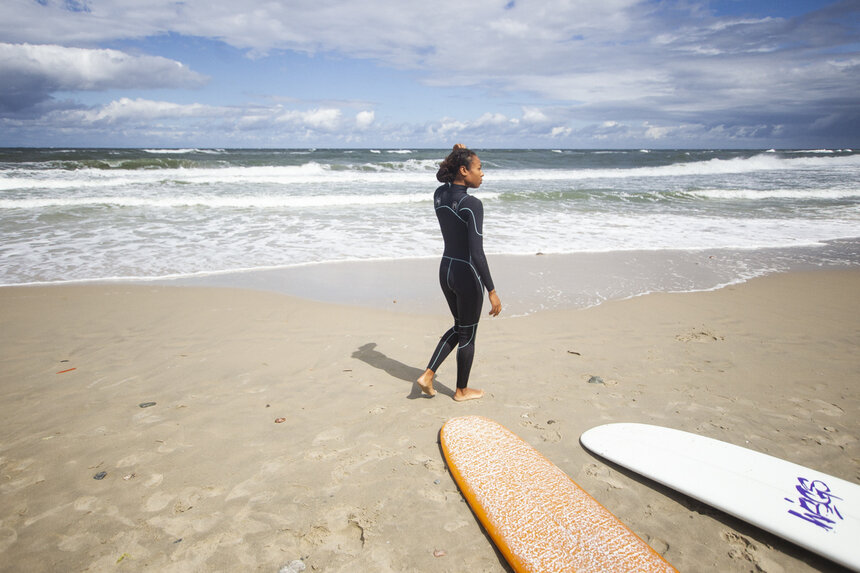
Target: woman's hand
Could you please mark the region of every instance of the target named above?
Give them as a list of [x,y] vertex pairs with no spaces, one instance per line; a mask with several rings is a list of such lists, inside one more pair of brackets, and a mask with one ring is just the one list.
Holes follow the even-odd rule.
[[502,309],[502,306],[499,298],[495,290],[488,292],[489,300],[492,306],[492,307],[489,313],[492,316],[498,316]]

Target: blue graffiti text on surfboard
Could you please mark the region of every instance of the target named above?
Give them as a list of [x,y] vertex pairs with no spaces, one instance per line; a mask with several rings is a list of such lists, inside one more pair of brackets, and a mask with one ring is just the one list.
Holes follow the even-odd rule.
[[828,486],[821,480],[810,480],[798,476],[799,485],[794,486],[799,494],[797,501],[786,497],[786,501],[797,504],[802,508],[803,512],[792,509],[787,512],[828,531],[832,530],[836,522],[835,518],[844,519],[833,501],[842,499],[833,494]]

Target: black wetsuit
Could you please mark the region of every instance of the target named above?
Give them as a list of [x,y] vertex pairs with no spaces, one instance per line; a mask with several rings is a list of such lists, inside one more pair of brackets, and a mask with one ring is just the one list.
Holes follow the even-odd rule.
[[439,187],[434,194],[434,204],[444,241],[444,250],[439,273],[440,284],[454,318],[454,326],[443,335],[428,365],[428,369],[435,371],[455,347],[457,347],[457,388],[466,388],[474,355],[474,342],[483,302],[483,286],[489,291],[495,290],[483,248],[482,226],[483,222],[483,206],[480,200],[467,193],[467,187],[460,185],[446,184]]

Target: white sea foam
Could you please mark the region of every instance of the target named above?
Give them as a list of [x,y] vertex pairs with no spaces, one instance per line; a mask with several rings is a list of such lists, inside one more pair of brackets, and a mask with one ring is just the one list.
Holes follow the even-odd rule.
[[[334,195],[288,196],[267,195],[199,196],[190,195],[182,196],[135,197],[121,196],[54,197],[39,199],[0,199],[0,209],[42,209],[50,207],[81,208],[102,205],[122,207],[161,208],[198,207],[247,209],[254,208],[271,209],[346,206],[362,206],[385,205],[431,202],[433,197],[425,193],[419,194]],[[495,198],[497,194],[486,193],[481,196],[487,198]]]
[[716,158],[705,161],[678,163],[663,166],[603,169],[555,170],[550,169],[534,170],[528,169],[505,171],[493,174],[487,179],[526,181],[605,179],[624,179],[644,177],[674,177],[741,174],[770,171],[849,168],[853,170],[860,168],[860,156],[856,155],[841,157],[816,157],[784,158],[763,154],[747,158],[720,159]]
[[227,153],[225,149],[210,149],[188,148],[180,149],[166,148],[164,149],[143,149],[144,152],[154,154],[171,154],[169,155],[178,154],[210,154],[214,155]]
[[[438,163],[434,160],[412,159],[389,164],[367,163],[337,167],[312,161],[298,166],[267,166],[208,168],[116,169],[100,169],[90,168],[64,171],[54,170],[14,169],[0,172],[0,191],[22,189],[73,189],[162,185],[166,183],[201,185],[234,184],[242,186],[260,184],[276,185],[353,184],[379,185],[398,184],[428,185],[428,174],[435,173]],[[786,158],[762,154],[747,158],[715,159],[650,167],[570,169],[513,169],[487,170],[485,183],[510,181],[514,182],[569,181],[596,179],[621,179],[745,174],[754,172],[820,169],[827,170],[849,169],[853,172],[860,167],[860,155],[828,157],[806,157]]]
[[[276,151],[170,150],[77,152],[48,151],[16,164],[12,158],[0,165],[0,284],[113,277],[187,276],[237,269],[278,267],[328,261],[439,256],[441,240],[431,203],[439,157],[422,150],[286,150]],[[552,150],[517,153],[482,151],[487,176],[477,195],[485,204],[484,246],[489,253],[565,253],[722,248],[754,249],[819,245],[829,240],[860,235],[860,155],[825,153],[671,151],[667,152]]]
[[311,162],[298,166],[262,166],[248,167],[153,169],[130,170],[120,169],[110,170],[89,168],[63,172],[40,170],[12,170],[0,173],[0,190],[94,188],[157,185],[170,182],[199,185],[227,184],[246,185],[261,184],[284,185],[299,185],[337,183],[362,183],[373,184],[418,183],[427,185],[428,162],[408,161],[393,167],[366,166],[362,168],[334,170],[328,165]]
[[688,191],[689,195],[698,197],[714,199],[733,199],[752,200],[789,199],[798,201],[807,200],[834,200],[856,198],[860,198],[860,186],[853,188],[833,188],[811,189],[806,188],[792,189],[767,189],[763,190],[743,189],[711,189]]
[[546,224],[546,217],[540,214],[508,214],[499,221],[499,215],[495,213],[490,228],[492,240],[485,238],[485,243],[492,252],[513,254],[544,253],[601,252],[641,250],[699,250],[711,248],[748,249],[821,245],[823,235],[832,239],[858,236],[858,225],[847,220],[795,219],[789,221],[777,218],[740,216],[730,217],[682,215],[669,213],[635,215],[630,214],[582,213],[555,214],[551,225]]

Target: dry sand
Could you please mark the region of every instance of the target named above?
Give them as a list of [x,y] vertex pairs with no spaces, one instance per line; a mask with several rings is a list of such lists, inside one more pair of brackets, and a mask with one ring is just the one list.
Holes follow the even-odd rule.
[[[316,303],[271,293],[222,288],[186,288],[119,285],[2,288],[0,296],[0,571],[277,571],[287,564],[310,571],[504,571],[508,569],[462,499],[446,468],[438,444],[438,430],[449,417],[476,413],[498,420],[541,451],[682,571],[838,571],[830,562],[732,518],[600,461],[578,445],[579,434],[595,425],[620,420],[653,423],[696,432],[807,465],[856,483],[860,482],[860,351],[860,270],[779,274],[714,292],[644,296],[584,310],[565,310],[482,321],[471,385],[487,392],[485,399],[461,404],[451,400],[456,373],[453,356],[439,369],[436,398],[423,398],[414,382],[450,319],[443,313],[424,315]],[[588,384],[590,376],[601,376],[605,384]]]

